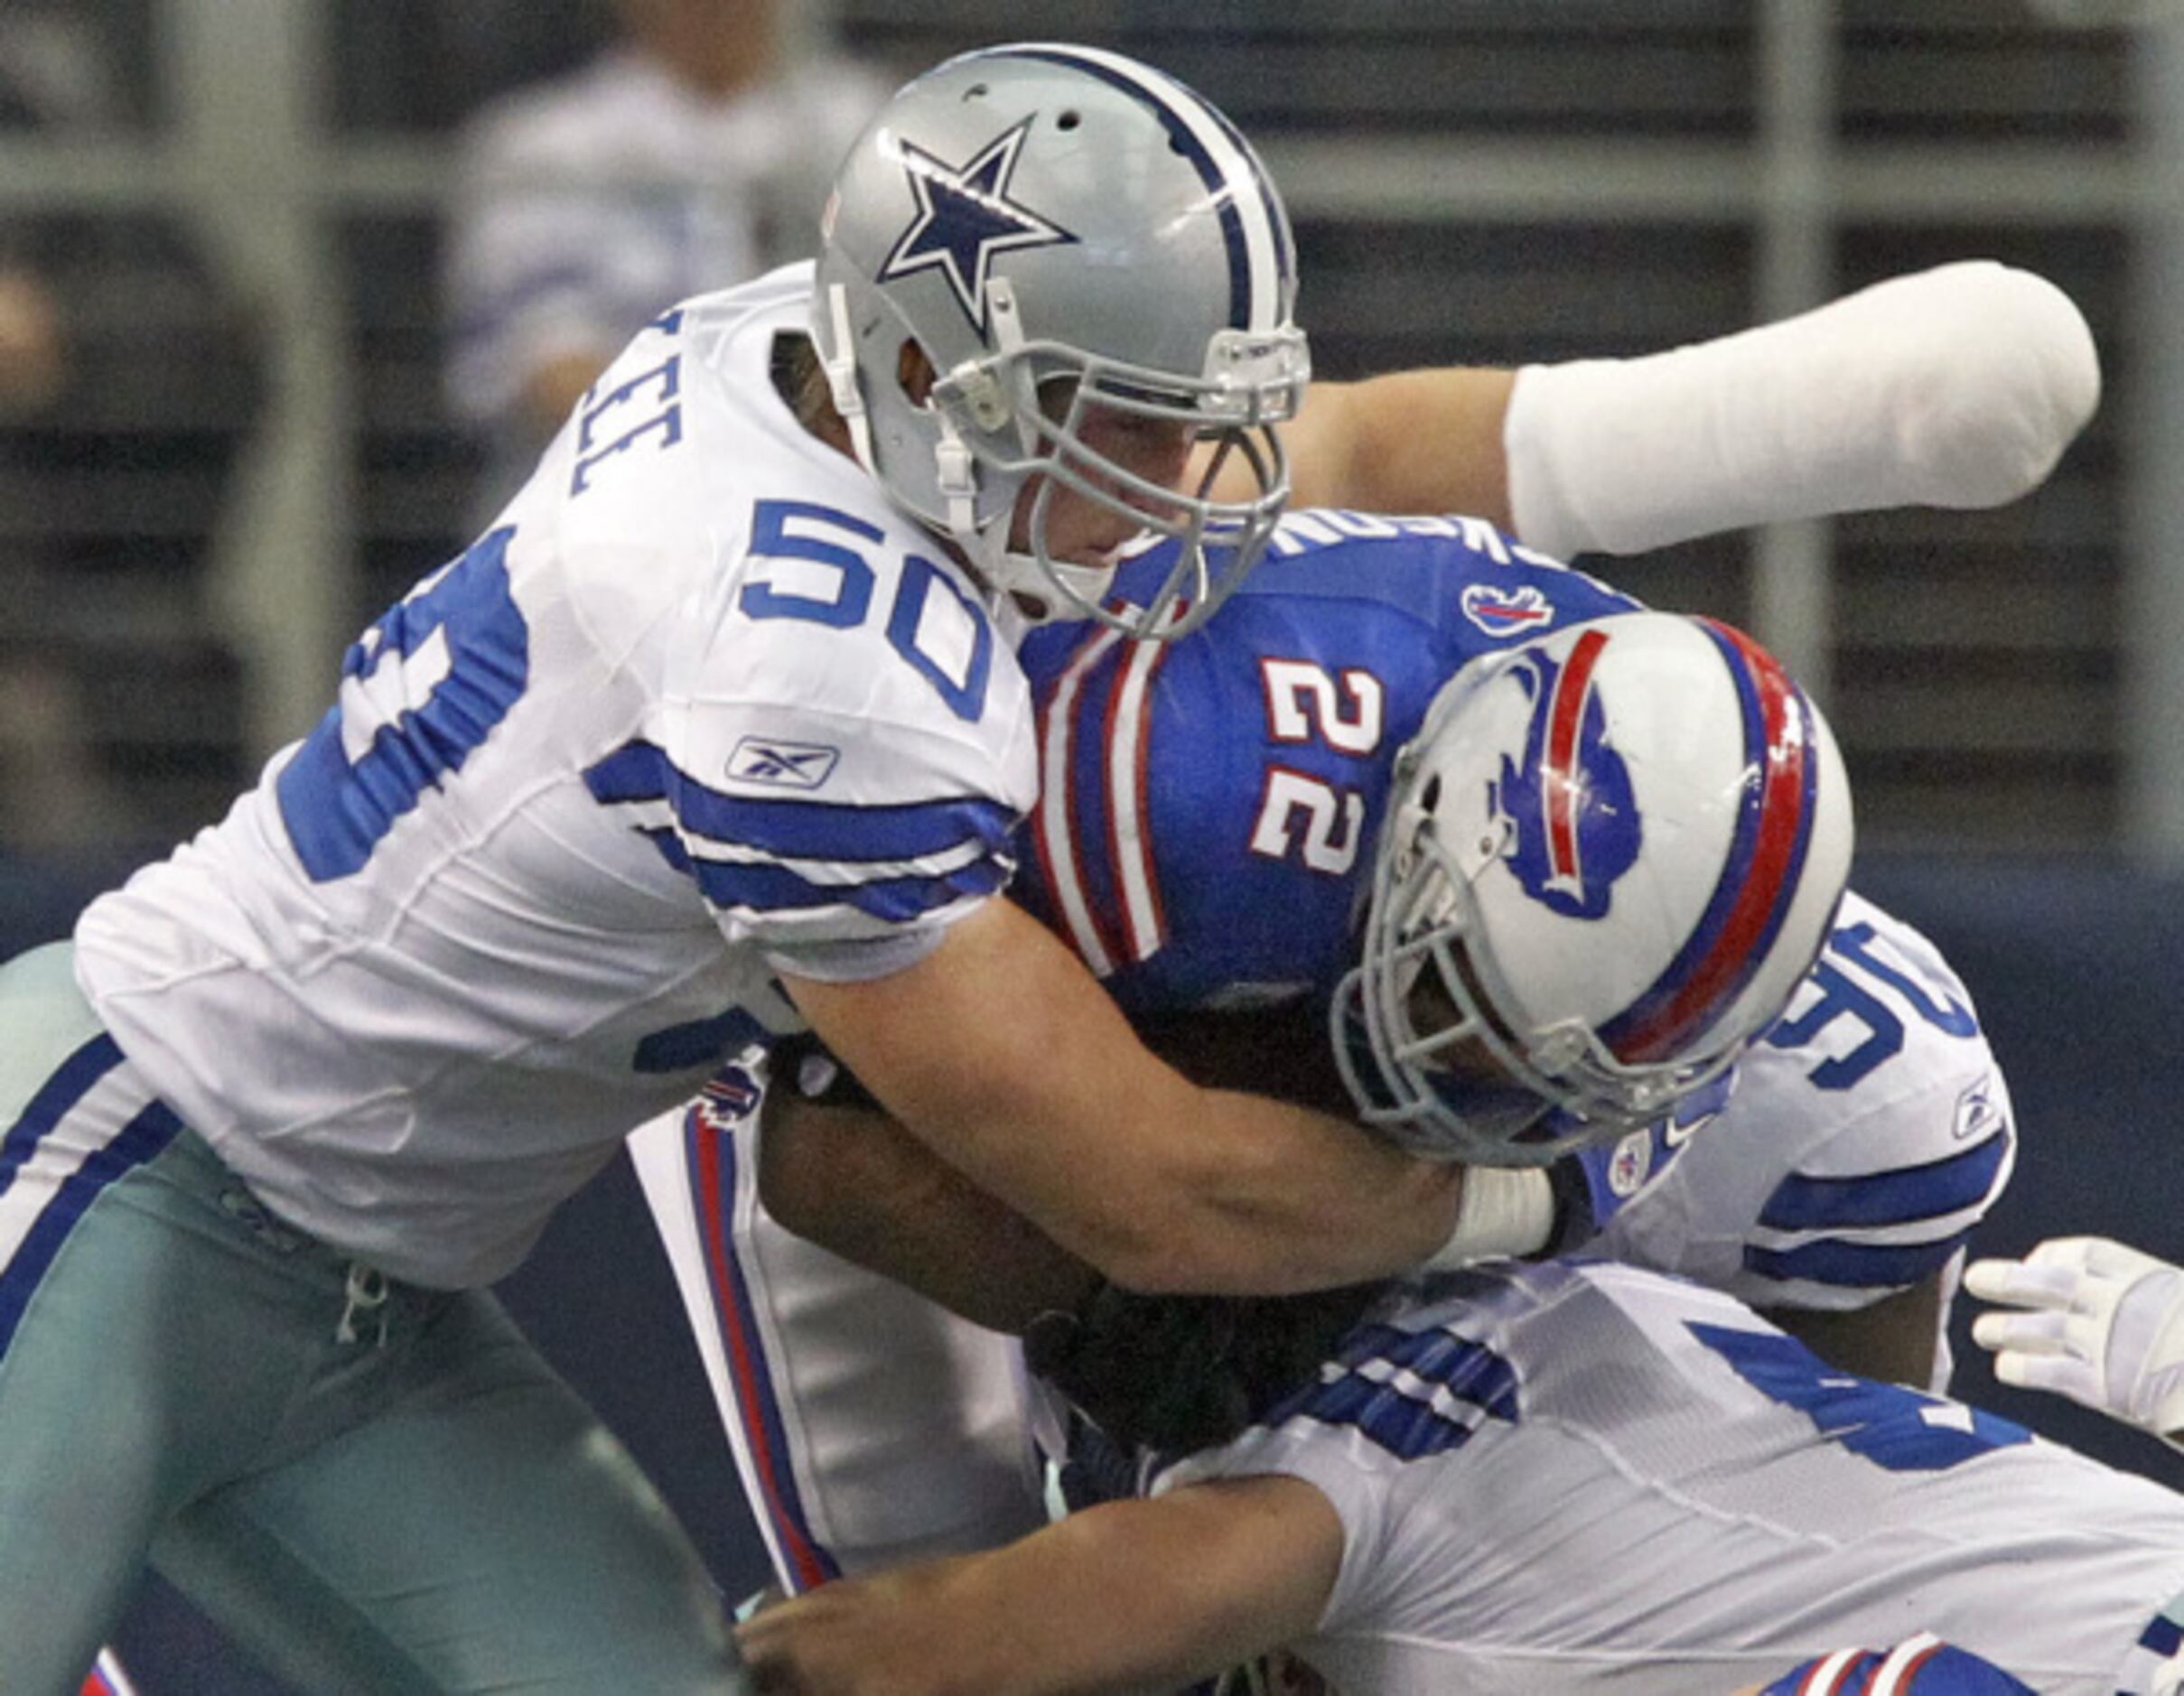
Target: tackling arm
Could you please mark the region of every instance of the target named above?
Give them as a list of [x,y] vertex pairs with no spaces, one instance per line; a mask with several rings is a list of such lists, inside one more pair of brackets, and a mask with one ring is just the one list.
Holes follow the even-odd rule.
[[1117,1285],[1143,1293],[1281,1294],[1358,1284],[1423,1265],[1442,1267],[1542,1249],[1554,1231],[1554,1197],[1540,1173],[1417,1160],[1347,1120],[1254,1093],[1199,1086],[1149,1050],[1082,964],[1029,915],[997,899],[952,927],[938,948],[915,966],[882,979],[842,984],[784,974],[784,985],[823,1040],[904,1126],[939,1158]]
[[1078,1310],[1097,1283],[1097,1274],[1010,1208],[970,1182],[883,1114],[873,1110],[800,1100],[785,1081],[777,1081],[767,1099],[760,1161],[761,1195],[768,1212],[780,1225],[858,1265],[893,1280],[987,1329],[1020,1335],[1042,1313]]
[[877,980],[840,983],[786,976],[784,986],[819,1036],[903,1125],[976,1185],[1014,1207],[1115,1282],[1134,1290],[1275,1293],[1360,1281],[1398,1272],[1432,1255],[1458,1223],[1461,1170],[1415,1161],[1345,1121],[1257,1096],[1197,1087],[1147,1050],[1094,978],[1058,940],[1011,903],[994,899],[951,927],[939,946],[913,967]]
[[1622,554],[1759,523],[1904,506],[1983,508],[2018,498],[2039,485],[2095,410],[2101,388],[2097,354],[2084,317],[2063,293],[2038,275],[1988,261],[1970,261],[1891,279],[1790,319],[1647,357],[1527,366],[1517,372],[1453,368],[1313,386],[1286,436],[1293,463],[1293,504],[1401,512],[1465,511],[1492,518],[1529,545],[1563,558],[1594,550]]
[[1293,1477],[1267,1476],[1188,1486],[1156,1499],[1109,1503],[1081,1512],[999,1552],[919,1565],[866,1580],[836,1582],[757,1615],[737,1629],[738,1645],[760,1691],[813,1696],[1035,1696],[1094,1689],[1176,1688],[1313,1630],[1339,1571],[1344,1533],[1335,1509],[1319,1491]]

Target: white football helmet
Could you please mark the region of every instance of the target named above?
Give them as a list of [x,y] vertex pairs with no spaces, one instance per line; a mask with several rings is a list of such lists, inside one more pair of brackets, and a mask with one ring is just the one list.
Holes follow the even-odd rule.
[[[900,90],[853,147],[825,210],[812,330],[835,402],[864,466],[899,506],[957,542],[995,592],[1028,598],[1037,616],[1097,617],[1140,635],[1175,636],[1202,621],[1255,561],[1287,498],[1288,469],[1275,425],[1293,414],[1310,376],[1306,340],[1294,324],[1294,248],[1283,206],[1254,152],[1216,108],[1165,75],[1116,54],[1054,43],[985,48],[947,61]],[[1055,560],[1046,543],[1050,501],[1059,486],[1184,543],[1175,568],[1150,605],[1120,612],[1103,604],[1112,567]],[[1239,457],[1254,474],[1257,493],[1244,501],[1212,500],[1211,474],[1183,492],[1135,475],[1087,445],[1080,433],[1094,411],[1181,423],[1218,444],[1215,468]],[[913,398],[901,381],[904,345],[921,348],[938,377],[928,398]],[[1020,492],[1033,476],[1044,478],[1029,513],[1029,554],[1011,551],[1009,532]]]
[[1619,1137],[1720,1074],[1777,1018],[1822,947],[1847,877],[1854,834],[1847,777],[1825,721],[1770,655],[1743,633],[1712,620],[1635,611],[1573,625],[1466,666],[1437,694],[1417,735],[1398,753],[1358,962],[1339,983],[1331,1019],[1342,1074],[1364,1117],[1420,1154],[1501,1165],[1544,1164],[1568,1150]]

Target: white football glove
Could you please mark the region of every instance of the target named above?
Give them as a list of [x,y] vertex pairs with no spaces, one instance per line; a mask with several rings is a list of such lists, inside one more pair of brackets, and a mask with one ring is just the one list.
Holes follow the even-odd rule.
[[1963,1287],[1975,1298],[2026,1310],[1980,1314],[1972,1326],[1973,1341],[1993,1353],[1995,1375],[2005,1384],[2053,1392],[2142,1429],[2184,1451],[2184,1270],[2110,1239],[2069,1236],[2044,1241],[2022,1260],[1983,1259],[1966,1267]]

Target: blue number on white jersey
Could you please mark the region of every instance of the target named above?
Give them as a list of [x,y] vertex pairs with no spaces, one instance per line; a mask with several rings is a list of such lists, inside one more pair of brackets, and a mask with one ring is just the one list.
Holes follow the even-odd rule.
[[[1862,922],[1836,928],[1808,980],[1823,992],[1809,1007],[1776,1023],[1765,1039],[1777,1049],[1790,1049],[1813,1040],[1826,1025],[1847,1017],[1866,1027],[1867,1038],[1850,1052],[1821,1060],[1806,1076],[1815,1086],[1827,1091],[1849,1090],[1903,1048],[1904,1024],[1878,992],[1889,990],[1917,1017],[1954,1038],[1976,1037],[1980,1028],[1970,1007],[1953,994],[1937,963],[1919,960],[1904,949],[1895,964],[1884,957],[1873,926]],[[1853,969],[1866,976],[1872,988],[1855,981]]]
[[2014,1423],[1958,1403],[1873,1380],[1850,1375],[1829,1366],[1798,1341],[1778,1333],[1746,1330],[1689,1320],[1685,1328],[1763,1395],[1799,1412],[1846,1449],[1892,1472],[1941,1470],[2000,1448],[2030,1442],[2030,1433]]
[[426,789],[460,767],[507,714],[528,682],[528,626],[510,591],[505,556],[513,528],[494,529],[381,617],[345,655],[339,698],[277,777],[280,813],[299,859],[314,882],[353,875]]
[[[753,620],[789,619],[836,629],[854,629],[868,619],[877,575],[856,544],[874,545],[885,539],[876,526],[815,502],[761,500],[753,507],[751,557],[819,570],[774,573],[743,586],[737,605]],[[927,680],[958,719],[975,723],[984,711],[993,658],[993,629],[977,606],[931,562],[914,554],[906,556],[888,616],[886,637],[900,656]],[[953,652],[942,631],[969,634],[968,651]],[[955,599],[955,608],[942,607],[938,619],[929,618],[936,591]]]

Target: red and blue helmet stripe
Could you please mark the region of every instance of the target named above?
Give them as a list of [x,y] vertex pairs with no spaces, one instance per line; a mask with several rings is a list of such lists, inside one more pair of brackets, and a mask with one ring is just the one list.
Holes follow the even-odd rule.
[[1741,631],[1713,620],[1697,620],[1722,656],[1741,703],[1747,773],[1728,852],[1708,904],[1685,943],[1659,978],[1599,1032],[1611,1053],[1627,1064],[1670,1059],[1717,1020],[1759,970],[1794,905],[1813,834],[1822,764],[1815,710],[1773,657]]
[[1572,888],[1583,886],[1577,815],[1580,797],[1584,793],[1581,764],[1583,722],[1588,703],[1592,698],[1591,679],[1599,657],[1609,640],[1603,631],[1593,629],[1580,638],[1562,667],[1547,705],[1542,796],[1545,809],[1545,844],[1552,878]]

